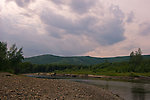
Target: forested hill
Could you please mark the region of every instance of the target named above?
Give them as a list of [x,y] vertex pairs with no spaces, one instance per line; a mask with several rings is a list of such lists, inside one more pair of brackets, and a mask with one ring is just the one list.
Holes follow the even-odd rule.
[[[34,64],[69,64],[80,65],[78,64],[86,65],[90,65],[102,63],[107,62],[118,62],[127,61],[129,60],[129,56],[115,57],[105,58],[101,58],[86,56],[82,56],[66,57],[57,56],[46,54],[48,55],[43,55],[37,56],[26,58],[25,57],[24,62],[30,62]],[[150,55],[144,55],[143,57],[146,59],[150,59]]]

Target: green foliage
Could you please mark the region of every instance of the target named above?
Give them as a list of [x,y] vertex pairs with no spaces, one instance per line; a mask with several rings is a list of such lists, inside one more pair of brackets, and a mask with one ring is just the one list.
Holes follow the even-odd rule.
[[142,52],[140,48],[139,47],[138,51],[132,52],[134,51],[131,52],[130,57],[130,62],[134,64],[137,64],[141,63],[143,57],[142,56]]
[[7,48],[7,43],[1,42],[0,43],[0,70],[3,71],[14,72],[16,74],[20,72],[19,64],[21,63],[24,57],[23,56],[22,48],[21,48],[18,50],[15,44],[10,47],[9,51]]
[[22,48],[19,49],[19,51],[14,43],[11,48],[10,46],[10,50],[8,52],[8,57],[9,61],[13,64],[19,64],[17,63],[22,62],[22,59],[24,59],[23,55]]
[[128,75],[131,77],[138,77],[138,75],[136,73],[132,72]]
[[141,64],[143,58],[141,49],[139,47],[138,51],[133,52],[133,50],[130,54],[130,66],[132,71],[135,72],[136,67]]
[[1,42],[0,43],[0,59],[2,60],[6,59],[7,55],[7,43]]
[[[121,75],[122,76],[126,75],[128,76],[132,76],[134,77],[140,75],[145,75],[150,76],[150,56],[142,56],[141,48],[137,50],[139,51],[131,52],[130,57],[128,56],[124,57],[104,58],[96,58],[87,56],[83,57],[62,57],[50,55],[45,55],[34,57],[28,58],[24,60],[24,62],[21,61],[24,59],[23,55],[22,48],[18,49],[15,44],[10,47],[10,49],[7,49],[7,43],[1,42],[0,43],[0,71],[5,71],[17,74],[20,73],[27,73],[46,72],[66,73],[75,74],[87,74],[102,75],[117,76]],[[25,61],[29,61],[30,62],[25,62]],[[35,63],[40,62],[37,64]]]
[[3,70],[4,68],[4,66],[2,65],[6,64],[7,60],[6,62],[7,56],[7,44],[3,42],[0,42],[0,70]]
[[45,72],[51,72],[62,73],[79,74],[87,74],[102,75],[117,76],[121,75],[122,76],[126,75],[129,76],[137,76],[133,74],[136,73],[150,73],[150,60],[144,60],[140,65],[135,68],[134,73],[133,72],[131,67],[130,66],[130,62],[119,62],[109,63],[109,62],[97,64],[98,65],[89,65],[91,66],[83,65],[79,65],[63,64],[52,64],[42,65],[32,64],[28,62],[21,63],[20,68],[21,66],[21,68],[20,72],[23,73],[28,73]]
[[[65,62],[64,63],[60,63],[44,64],[32,64],[28,62],[25,62],[20,65],[22,70],[19,72],[23,73],[27,73],[44,72],[51,72],[62,73],[79,74],[87,74],[102,75],[117,76],[121,75],[122,76],[126,75],[129,76],[137,76],[135,75],[134,75],[132,67],[131,68],[132,64],[131,61],[114,62],[110,62],[106,61],[103,63],[96,64],[92,65],[78,64],[69,64]],[[150,73],[150,61],[149,56],[146,56],[146,59],[143,59],[140,63],[139,65],[138,63],[134,69],[134,72],[137,73],[142,73],[140,74],[146,73]],[[56,62],[56,59],[52,59],[55,60]]]

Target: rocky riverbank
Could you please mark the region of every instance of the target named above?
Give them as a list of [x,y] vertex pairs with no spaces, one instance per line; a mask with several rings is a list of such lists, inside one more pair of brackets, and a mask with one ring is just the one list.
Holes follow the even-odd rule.
[[30,100],[70,100],[119,100],[121,99],[117,96],[108,91],[105,90],[94,86],[69,81],[65,80],[49,79],[43,79],[27,77],[18,75],[14,75],[7,73],[0,73],[0,100],[25,100],[23,99]]

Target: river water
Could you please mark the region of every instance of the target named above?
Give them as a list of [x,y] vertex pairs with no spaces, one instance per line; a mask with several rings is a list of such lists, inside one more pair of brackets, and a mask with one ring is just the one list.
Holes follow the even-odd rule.
[[88,84],[95,85],[97,86],[108,90],[115,94],[119,95],[121,97],[126,100],[150,100],[150,84],[146,83],[148,84],[144,83],[136,83],[128,82],[112,81],[99,80],[79,79],[69,79],[67,80],[73,81],[80,82]]
[[[57,79],[62,79],[72,81],[88,84],[97,86],[101,88],[103,88],[110,91],[114,94],[119,95],[121,97],[126,100],[150,100],[150,84],[149,82],[145,83],[140,83],[130,82],[114,81],[101,80],[89,79],[82,79],[72,78],[67,79],[64,77],[54,77]],[[39,78],[47,78],[51,79],[53,77],[38,76],[38,77]],[[37,77],[33,75],[28,76],[30,75],[27,76],[32,77]]]

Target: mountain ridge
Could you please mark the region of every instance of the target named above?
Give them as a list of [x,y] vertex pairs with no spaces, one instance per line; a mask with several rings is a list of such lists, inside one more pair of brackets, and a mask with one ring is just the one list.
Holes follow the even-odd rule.
[[[131,57],[127,56],[123,56],[111,57],[103,58],[99,57],[83,56],[66,56],[68,57],[63,56],[59,56],[48,54],[43,54],[45,55],[40,55],[26,58],[25,57],[24,62],[30,62],[34,64],[69,64],[80,65],[78,64],[82,65],[80,64],[85,65],[91,65],[107,62],[116,62],[129,61],[129,58]],[[150,59],[150,55],[143,55],[143,58],[148,59]]]

